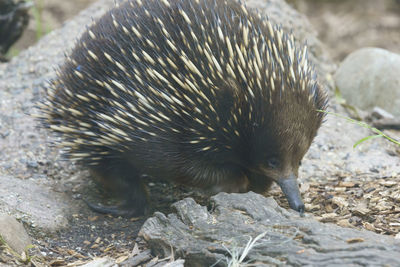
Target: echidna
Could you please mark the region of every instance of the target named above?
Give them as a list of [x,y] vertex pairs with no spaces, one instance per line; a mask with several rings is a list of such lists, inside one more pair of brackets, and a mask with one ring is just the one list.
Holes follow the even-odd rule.
[[69,158],[79,161],[114,187],[125,200],[118,206],[90,205],[101,212],[130,216],[144,214],[147,202],[143,174],[202,188],[211,192],[265,192],[274,181],[280,186],[292,209],[303,212],[304,208],[296,180],[300,163],[323,121],[323,114],[317,111],[326,109],[326,97],[315,77],[315,72],[307,57],[307,47],[295,48],[293,35],[285,33],[267,19],[253,13],[240,3],[228,0],[130,0],[117,5],[87,29],[51,83],[47,98],[41,106],[45,125],[63,137],[61,144]]

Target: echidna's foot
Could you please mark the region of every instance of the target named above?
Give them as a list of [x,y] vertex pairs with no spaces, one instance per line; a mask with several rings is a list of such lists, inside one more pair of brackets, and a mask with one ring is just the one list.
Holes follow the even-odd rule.
[[148,205],[148,199],[147,192],[140,174],[135,167],[122,159],[112,160],[104,159],[91,168],[92,176],[103,188],[107,192],[111,193],[110,195],[121,201],[120,204],[107,206],[107,205],[96,204],[86,201],[87,205],[94,211],[105,214],[110,214],[116,216],[130,217],[141,216],[146,213]]
[[147,205],[144,205],[140,206],[136,205],[130,201],[127,200],[123,201],[118,205],[114,205],[106,206],[108,205],[97,204],[84,200],[90,209],[96,212],[104,214],[109,214],[117,217],[119,216],[128,218],[133,217],[137,217],[142,216],[146,213],[147,209]]

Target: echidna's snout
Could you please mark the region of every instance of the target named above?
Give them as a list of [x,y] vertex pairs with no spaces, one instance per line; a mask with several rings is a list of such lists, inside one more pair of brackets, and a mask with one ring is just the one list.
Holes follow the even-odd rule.
[[277,180],[278,185],[280,186],[289,203],[289,205],[292,209],[298,211],[302,216],[304,213],[305,207],[301,197],[296,177],[293,174],[286,178],[282,178]]

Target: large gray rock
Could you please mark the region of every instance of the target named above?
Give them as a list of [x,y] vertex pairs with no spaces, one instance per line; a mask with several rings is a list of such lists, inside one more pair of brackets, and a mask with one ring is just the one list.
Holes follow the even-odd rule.
[[105,258],[101,258],[95,259],[81,266],[82,267],[112,267],[117,266],[114,260],[110,258],[106,257]]
[[335,81],[344,98],[352,105],[364,110],[373,108],[378,106],[397,116],[400,116],[400,55],[388,51],[383,49],[375,48],[365,48],[356,51],[349,55],[340,65],[335,75]]
[[18,222],[15,218],[5,214],[0,214],[0,236],[11,249],[20,255],[26,250],[28,246],[32,244],[29,236],[25,230],[22,224]]
[[53,191],[47,186],[38,184],[31,180],[23,180],[0,175],[0,211],[13,213],[17,217],[26,222],[33,228],[38,226],[51,232],[55,231],[61,227],[65,227],[68,223],[65,211],[69,209],[71,213],[77,209],[71,208],[70,200],[64,195]]
[[161,213],[156,213],[145,222],[139,234],[147,241],[154,253],[163,257],[170,255],[172,246],[175,255],[184,258],[186,266],[209,266],[217,262],[216,266],[226,266],[235,252],[240,257],[249,240],[261,235],[255,245],[243,259],[254,263],[258,266],[339,266],[400,266],[400,241],[393,238],[376,234],[370,232],[344,228],[331,224],[324,224],[316,221],[311,218],[301,218],[295,211],[288,211],[279,207],[273,199],[250,192],[246,194],[231,194],[221,193],[212,198],[214,205],[211,211],[204,207],[199,205],[192,199],[188,198],[174,204],[175,212],[166,216]]

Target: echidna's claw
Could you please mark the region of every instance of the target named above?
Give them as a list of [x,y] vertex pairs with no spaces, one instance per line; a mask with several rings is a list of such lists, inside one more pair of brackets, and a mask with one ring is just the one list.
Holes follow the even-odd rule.
[[122,202],[118,205],[111,205],[109,206],[90,202],[84,199],[84,201],[90,209],[96,212],[104,214],[109,214],[117,217],[119,216],[127,218],[143,216],[146,212],[146,208],[140,209],[139,208],[128,201],[124,201]]

